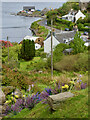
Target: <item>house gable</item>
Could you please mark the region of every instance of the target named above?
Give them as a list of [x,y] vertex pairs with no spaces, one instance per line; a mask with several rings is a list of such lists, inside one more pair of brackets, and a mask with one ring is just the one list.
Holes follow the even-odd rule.
[[[50,53],[51,49],[51,36],[47,38],[44,42],[44,52],[46,53]],[[54,36],[52,37],[53,43],[53,48],[54,48],[60,43]]]

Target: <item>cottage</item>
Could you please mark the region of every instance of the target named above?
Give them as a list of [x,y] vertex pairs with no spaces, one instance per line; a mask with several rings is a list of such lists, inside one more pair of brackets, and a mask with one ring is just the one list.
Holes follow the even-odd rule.
[[80,18],[84,19],[86,16],[79,10],[78,12],[74,12],[71,8],[71,11],[66,15],[62,16],[62,19],[70,21],[75,22]]
[[[53,32],[53,38],[52,36],[53,40],[53,48],[55,48],[58,44],[63,43],[68,44],[73,40],[76,33],[75,31],[66,31],[59,33],[55,35]],[[44,52],[46,53],[50,53],[51,49],[51,35],[50,33],[44,42]]]
[[[42,41],[43,43],[43,38],[41,37],[27,36],[25,36],[24,39],[27,40],[25,39],[32,40],[33,40],[35,44],[35,48],[36,50],[40,49],[43,45]],[[19,42],[22,43],[22,42],[23,41]]]
[[25,11],[29,11],[34,12],[35,10],[35,6],[24,6],[23,9]]

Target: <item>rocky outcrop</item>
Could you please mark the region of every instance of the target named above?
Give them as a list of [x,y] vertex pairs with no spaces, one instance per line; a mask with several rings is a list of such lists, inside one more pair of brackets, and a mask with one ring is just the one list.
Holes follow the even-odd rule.
[[60,104],[61,102],[66,100],[66,99],[74,96],[74,94],[70,92],[62,92],[64,93],[60,93],[55,95],[50,95],[47,99],[47,101],[49,105],[52,110],[57,110],[55,109],[60,108]]
[[5,95],[2,90],[0,86],[0,117],[2,117],[4,112],[5,112],[5,106],[4,108],[5,99]]

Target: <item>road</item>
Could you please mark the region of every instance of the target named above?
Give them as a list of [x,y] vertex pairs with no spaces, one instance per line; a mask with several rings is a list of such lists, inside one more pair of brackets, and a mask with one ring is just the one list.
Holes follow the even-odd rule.
[[[47,26],[47,22],[46,18],[44,18],[39,22],[38,23],[39,25],[44,26],[46,26],[44,27],[50,30],[51,30],[51,27],[49,26]],[[61,31],[61,30],[54,28],[55,29],[55,33],[60,33]]]

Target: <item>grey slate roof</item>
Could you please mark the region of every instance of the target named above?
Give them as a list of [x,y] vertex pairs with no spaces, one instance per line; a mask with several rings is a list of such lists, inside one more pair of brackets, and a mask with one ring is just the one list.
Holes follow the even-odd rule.
[[60,33],[55,35],[55,38],[61,43],[63,43],[63,39],[65,39],[74,38],[74,37],[76,33],[75,31],[67,31],[69,32]]
[[[61,43],[65,42],[62,40],[65,39],[74,38],[74,37],[76,33],[76,31],[64,31],[60,33],[55,33],[57,34],[53,33],[53,36]],[[50,32],[45,40],[47,40],[51,35],[51,34]]]

